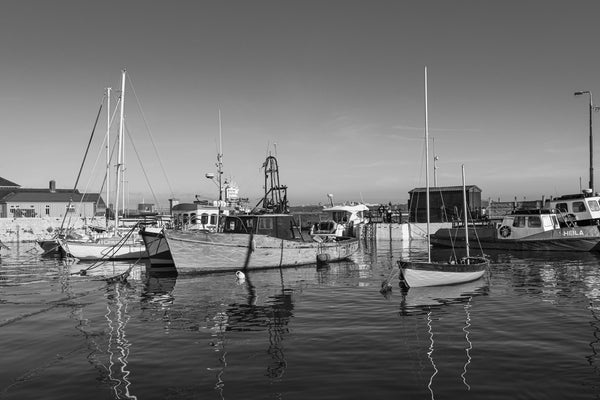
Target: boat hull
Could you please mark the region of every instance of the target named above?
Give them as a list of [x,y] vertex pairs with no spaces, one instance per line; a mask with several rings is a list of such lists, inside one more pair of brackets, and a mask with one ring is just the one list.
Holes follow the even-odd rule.
[[61,246],[59,240],[55,239],[49,239],[45,240],[36,240],[37,243],[41,248],[44,252],[43,255],[56,255],[65,256],[64,251]]
[[221,233],[177,231],[165,230],[164,233],[176,268],[179,273],[197,273],[246,269],[254,269],[271,268],[312,264],[325,261],[332,262],[347,259],[358,250],[359,242],[357,238],[348,238],[341,240],[320,243],[281,239],[265,235],[257,234],[253,235],[232,233]]
[[143,243],[137,242],[130,242],[123,244],[95,242],[81,242],[61,241],[61,246],[64,251],[73,257],[82,260],[134,260],[147,258],[148,254]]
[[464,283],[474,281],[481,278],[484,274],[489,264],[488,261],[482,258],[471,258],[471,263],[467,264],[458,263],[456,264],[413,261],[415,262],[403,261],[398,262],[401,272],[401,280],[409,287],[419,287],[449,285]]
[[[485,249],[532,251],[579,251],[583,252],[600,251],[600,232],[596,226],[582,226],[584,227],[563,228],[540,233],[517,239],[508,239],[497,237],[495,229],[489,228],[480,229],[469,233],[470,246]],[[451,228],[449,229],[440,229],[430,237],[432,246],[446,247],[450,248],[464,246],[465,238],[462,228]]]
[[146,227],[140,230],[140,234],[144,243],[150,262],[153,266],[158,265],[173,265],[174,263],[168,243],[163,233],[163,228]]

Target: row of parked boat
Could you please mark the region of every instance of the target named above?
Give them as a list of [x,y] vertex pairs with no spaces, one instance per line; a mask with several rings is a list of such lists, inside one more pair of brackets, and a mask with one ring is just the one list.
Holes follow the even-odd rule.
[[[60,237],[47,241],[41,241],[40,245],[47,250],[58,249],[66,256],[85,261],[134,260],[149,258],[153,268],[175,268],[178,273],[198,273],[233,270],[231,271],[291,266],[336,261],[349,258],[359,249],[359,241],[355,234],[357,227],[364,222],[367,206],[335,206],[327,210],[332,219],[318,224],[309,232],[303,231],[292,214],[288,213],[287,196],[287,186],[277,185],[266,187],[264,197],[250,213],[227,214],[219,207],[214,207],[217,230],[211,223],[213,219],[206,214],[206,219],[195,213],[193,223],[171,227],[141,223],[131,228],[93,237]],[[267,177],[266,182],[278,182],[278,170],[276,157],[269,156],[264,164],[266,174],[277,174],[276,178]]]

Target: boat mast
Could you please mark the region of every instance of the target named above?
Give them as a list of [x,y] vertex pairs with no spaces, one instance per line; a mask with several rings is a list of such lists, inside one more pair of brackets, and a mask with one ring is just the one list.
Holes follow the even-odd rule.
[[428,114],[428,103],[427,72],[427,68],[425,65],[425,83],[424,87],[425,95],[424,97],[425,101],[425,144],[426,160],[425,164],[426,174],[426,206],[427,228],[426,230],[427,242],[428,262],[431,262],[430,237],[430,214],[429,171],[429,137]]
[[124,117],[124,107],[125,89],[126,69],[122,69],[121,97],[120,120],[118,142],[118,159],[116,167],[117,171],[116,182],[117,186],[116,190],[115,205],[115,230],[118,226],[119,220],[119,195],[120,191],[121,177],[123,166],[123,139]]
[[465,242],[466,250],[467,262],[468,264],[468,259],[470,255],[469,252],[469,246],[468,225],[467,202],[466,190],[465,179],[465,172],[464,163],[462,166],[462,175],[463,197],[463,204],[464,208],[463,210],[464,214],[465,236]]
[[111,115],[110,108],[110,104],[111,88],[107,86],[106,90],[107,98],[107,119],[106,142],[106,210],[105,212],[106,226],[107,230],[109,226],[109,216],[110,194],[110,137],[110,121]]
[[223,163],[222,162],[223,155],[222,150],[222,133],[221,112],[220,108],[218,113],[219,119],[219,150],[217,156],[217,166],[218,178],[219,194],[218,205],[217,226],[217,230],[220,225],[221,211],[223,197],[222,194],[223,190],[222,185],[222,173],[223,175],[222,167]]

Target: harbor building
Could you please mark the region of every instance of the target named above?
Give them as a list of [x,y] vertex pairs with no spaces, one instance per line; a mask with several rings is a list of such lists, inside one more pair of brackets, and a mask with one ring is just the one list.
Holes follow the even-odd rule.
[[23,188],[19,185],[6,179],[0,177],[0,218],[62,218],[67,214],[72,217],[85,218],[92,218],[98,215],[105,216],[106,204],[99,193],[81,193],[77,190],[69,189],[57,189],[55,181],[51,180],[48,187],[43,189],[29,188]]
[[[463,201],[463,186],[447,186],[445,187],[433,187],[429,189],[430,203],[430,222],[450,222],[462,219]],[[426,222],[427,218],[426,195],[426,188],[415,188],[409,192],[409,222]],[[478,219],[482,217],[484,212],[482,208],[481,195],[482,190],[477,185],[469,185],[465,187],[467,201],[467,205],[471,219]]]

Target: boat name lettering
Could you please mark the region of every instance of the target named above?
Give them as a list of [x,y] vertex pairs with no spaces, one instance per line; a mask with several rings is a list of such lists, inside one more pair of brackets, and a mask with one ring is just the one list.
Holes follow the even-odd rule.
[[578,230],[571,229],[573,230],[567,230],[563,231],[562,235],[565,236],[584,236],[584,234],[583,230]]

